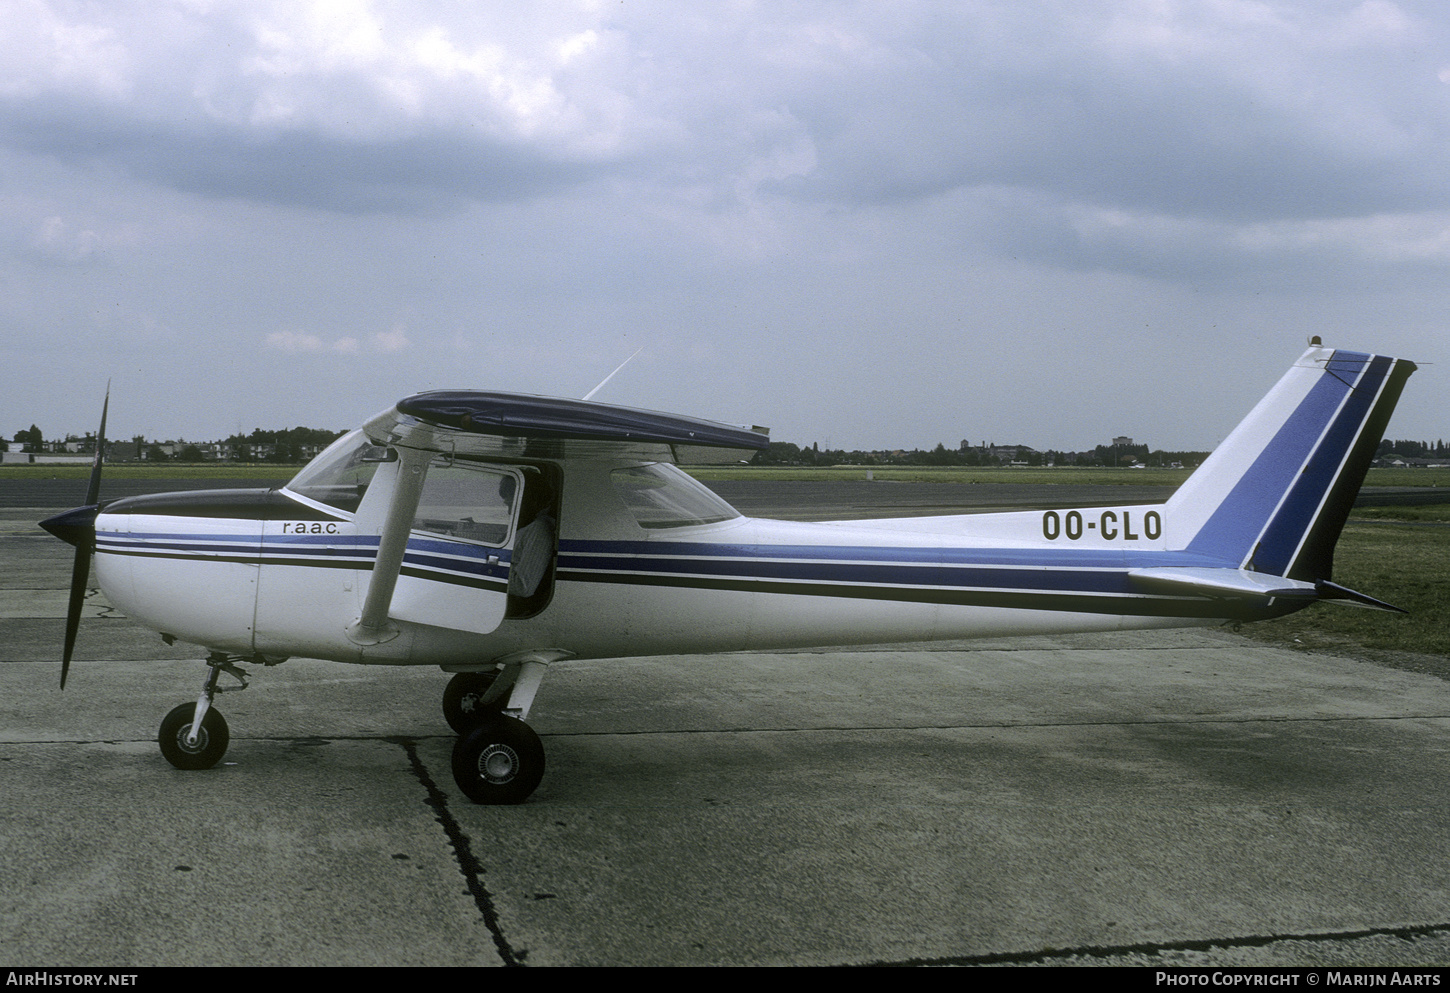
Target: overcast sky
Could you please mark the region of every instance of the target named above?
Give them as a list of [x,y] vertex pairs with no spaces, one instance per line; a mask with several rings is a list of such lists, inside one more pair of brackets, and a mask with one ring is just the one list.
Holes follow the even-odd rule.
[[258,427],[349,427],[413,391],[467,387],[582,397],[636,349],[643,350],[595,399],[770,427],[776,440],[850,448],[955,446],[962,438],[1081,450],[1123,434],[1166,449],[1211,449],[1318,333],[1329,344],[1419,361],[1389,434],[1418,439],[1450,436],[1444,361],[1450,317],[1450,10],[1439,2],[1182,0],[861,2],[485,2],[466,0],[5,0],[0,40],[0,433],[40,425],[47,438],[94,430],[107,379],[113,380],[110,436],[207,440]]

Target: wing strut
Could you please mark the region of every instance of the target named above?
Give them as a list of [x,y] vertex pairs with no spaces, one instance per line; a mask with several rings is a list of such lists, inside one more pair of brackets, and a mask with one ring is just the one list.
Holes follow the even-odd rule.
[[383,525],[378,551],[360,618],[347,630],[348,638],[358,645],[376,645],[392,640],[401,630],[387,618],[420,499],[427,467],[434,454],[428,451],[398,447],[399,460],[390,464],[395,467],[393,487]]

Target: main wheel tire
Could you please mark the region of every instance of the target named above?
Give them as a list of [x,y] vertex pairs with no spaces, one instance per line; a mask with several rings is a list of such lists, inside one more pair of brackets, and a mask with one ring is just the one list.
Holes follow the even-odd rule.
[[460,735],[452,753],[452,769],[455,780],[461,791],[476,803],[494,805],[518,804],[528,798],[540,783],[545,769],[545,753],[539,737],[529,725],[513,717],[498,714]]
[[486,709],[481,703],[482,699],[497,677],[497,671],[475,673],[467,672],[455,674],[448,684],[443,695],[442,707],[445,718],[452,729],[461,735],[472,729],[483,720],[501,710],[503,700]]
[[195,714],[195,703],[181,704],[170,711],[162,721],[158,735],[158,744],[163,755],[176,769],[197,770],[211,768],[223,757],[229,745],[229,728],[222,714],[214,708],[206,710],[195,744],[188,744],[187,740]]

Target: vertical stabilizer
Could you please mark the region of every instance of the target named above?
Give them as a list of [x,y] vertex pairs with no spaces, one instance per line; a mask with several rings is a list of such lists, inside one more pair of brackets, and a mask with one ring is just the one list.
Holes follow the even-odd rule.
[[1237,568],[1312,582],[1330,579],[1333,550],[1405,382],[1416,365],[1396,358],[1317,347],[1310,348],[1166,504],[1164,514],[1170,545],[1218,558]]

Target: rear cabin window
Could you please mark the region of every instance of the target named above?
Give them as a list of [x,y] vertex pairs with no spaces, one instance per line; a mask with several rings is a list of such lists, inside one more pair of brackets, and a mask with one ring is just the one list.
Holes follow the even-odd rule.
[[705,486],[674,466],[662,462],[612,470],[611,481],[638,525],[651,529],[672,528],[706,524],[738,518],[739,513]]

